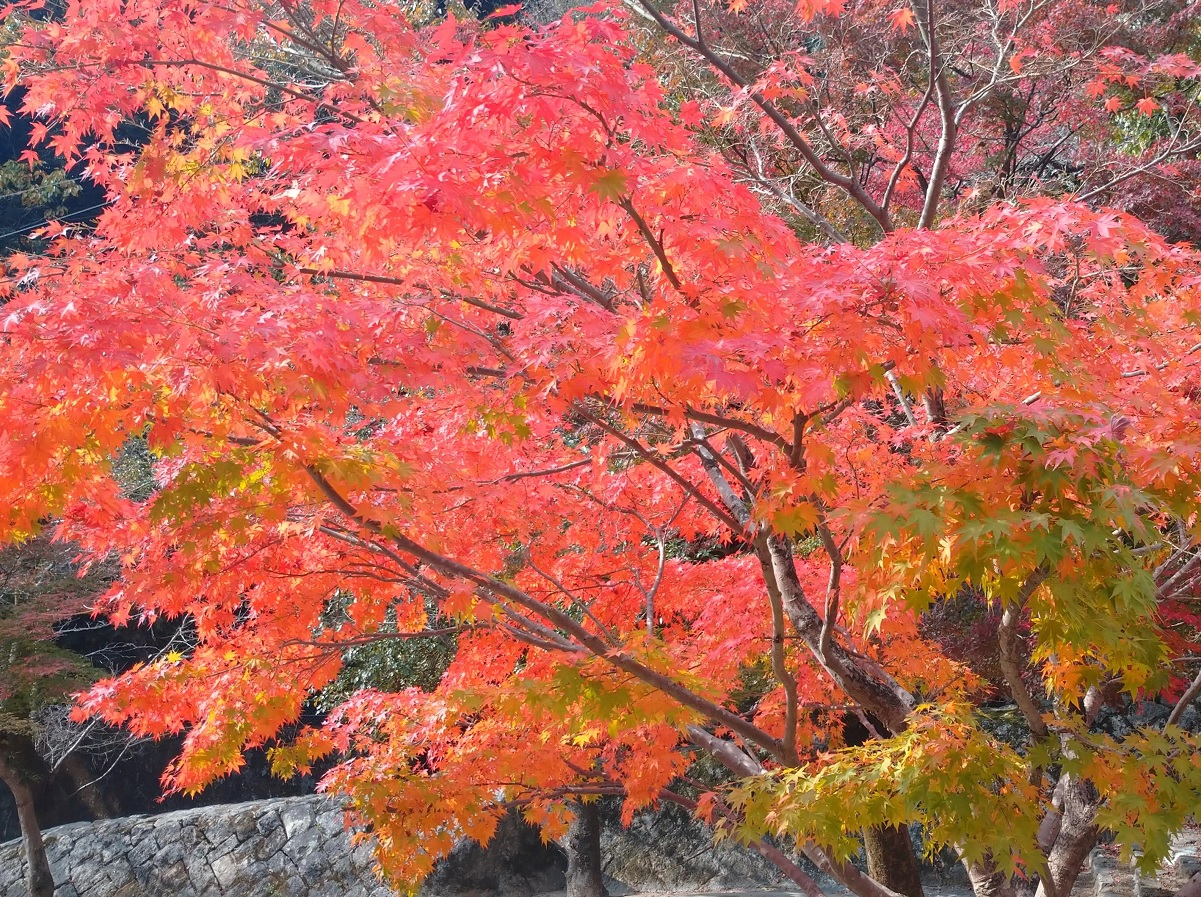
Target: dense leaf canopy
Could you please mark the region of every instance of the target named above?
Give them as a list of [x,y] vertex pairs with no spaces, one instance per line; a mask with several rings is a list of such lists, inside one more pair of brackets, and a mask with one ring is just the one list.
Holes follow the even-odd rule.
[[[507,805],[558,831],[569,797],[619,793],[630,811],[670,797],[697,750],[714,754],[747,781],[704,797],[699,808],[748,841],[785,833],[864,897],[887,893],[845,862],[862,826],[919,822],[935,844],[956,845],[982,893],[1065,892],[1102,829],[1158,858],[1201,794],[1201,752],[1177,724],[1193,694],[1198,532],[1201,256],[1123,212],[1089,206],[1152,173],[1187,191],[1200,67],[1174,41],[1181,9],[1082,2],[788,5],[592,8],[543,27],[418,17],[391,3],[172,0],[72,0],[62,21],[30,23],[4,64],[40,120],[33,137],[85,168],[108,197],[94,230],[51,226],[43,255],[11,257],[0,331],[0,540],[27,540],[50,520],[91,559],[119,558],[123,573],[97,607],[117,622],[189,616],[196,645],[94,687],[82,707],[142,734],[188,733],[167,785],[189,791],[239,767],[244,749],[270,744],[282,772],[333,752],[344,760],[327,779],[378,839],[385,870],[415,880],[463,834],[486,839]],[[425,635],[458,643],[436,688],[355,691],[318,728],[276,738],[338,673],[347,649]],[[919,625],[927,608],[966,594],[997,609],[1000,683],[990,683]],[[1102,701],[1165,700],[1172,725],[1115,741],[1090,731]],[[145,438],[155,456],[156,492],[141,503],[123,496],[110,467],[128,440]],[[1017,704],[1029,737],[1005,746],[983,729],[973,706],[998,686]],[[846,714],[860,715],[877,737],[843,749]]]

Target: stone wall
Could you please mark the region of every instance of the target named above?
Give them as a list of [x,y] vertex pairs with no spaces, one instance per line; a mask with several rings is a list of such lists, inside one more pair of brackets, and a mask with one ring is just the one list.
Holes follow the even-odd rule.
[[[375,878],[370,844],[352,847],[338,806],[326,797],[315,796],[277,799],[61,826],[44,833],[56,887],[55,897],[392,897],[392,892]],[[611,893],[763,887],[781,883],[778,871],[758,855],[732,844],[713,845],[703,826],[674,808],[637,815],[629,828],[609,823],[601,836],[605,878]],[[487,849],[465,841],[435,871],[422,890],[422,897],[526,897],[564,889],[566,857],[556,844],[543,844],[537,831],[512,816],[504,821]],[[20,841],[0,844],[0,897],[28,897]]]
[[[45,833],[47,850],[57,886],[54,897],[381,897],[391,897],[392,892],[380,884],[373,873],[370,846],[351,847],[340,809],[325,797],[281,799],[61,826]],[[28,897],[20,841],[0,845],[0,897]]]
[[[636,814],[629,827],[622,827],[612,818],[602,831],[602,864],[610,894],[618,895],[629,891],[653,892],[704,891],[765,888],[785,884],[780,871],[757,853],[730,841],[714,843],[710,831],[689,814],[675,806],[667,805],[659,811]],[[811,876],[826,884],[826,878],[805,860],[800,863]],[[795,888],[790,882],[786,887]]]
[[[375,878],[369,844],[353,848],[343,826],[341,809],[325,797],[277,799],[63,826],[46,831],[46,842],[57,886],[55,897],[395,897]],[[731,889],[761,889],[782,884],[777,870],[757,855],[731,844],[713,845],[702,825],[674,808],[637,815],[628,829],[609,823],[601,836],[606,883],[614,897],[632,892],[698,892]],[[488,850],[463,841],[427,882],[419,897],[530,897],[563,889],[565,858],[556,845],[544,845],[535,830],[512,818],[504,820]],[[1201,881],[1201,828],[1191,828],[1173,838],[1172,859],[1155,878],[1140,879],[1130,867],[1118,863],[1112,848],[1097,848],[1072,897],[1169,897],[1193,875]],[[28,897],[20,842],[0,843],[0,897]],[[957,876],[935,879],[927,871],[926,893],[946,897],[971,897],[970,888]],[[808,867],[830,895],[850,896]],[[783,897],[783,892],[759,891],[766,897]]]

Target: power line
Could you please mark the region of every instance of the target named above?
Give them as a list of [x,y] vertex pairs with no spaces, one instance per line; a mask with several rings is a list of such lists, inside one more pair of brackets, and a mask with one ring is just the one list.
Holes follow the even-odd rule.
[[[46,219],[32,225],[3,234],[0,234],[0,241],[16,236],[22,235],[46,225],[50,224],[52,220],[63,220],[61,219]],[[66,217],[72,217],[101,209],[111,204],[111,200],[96,205],[69,213]]]

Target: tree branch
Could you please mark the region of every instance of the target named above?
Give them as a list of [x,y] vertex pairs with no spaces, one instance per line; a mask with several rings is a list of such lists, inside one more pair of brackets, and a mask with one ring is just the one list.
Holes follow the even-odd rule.
[[934,91],[941,122],[941,134],[929,179],[922,211],[917,225],[918,229],[928,229],[934,225],[943,187],[955,146],[958,127],[955,113],[953,92],[947,79],[937,32],[937,25],[934,14],[934,0],[925,0],[924,22],[922,11],[918,10],[915,19],[928,48],[929,68],[929,78],[934,87]]
[[682,293],[682,284],[666,254],[662,241],[662,232],[656,237],[645,220],[638,212],[630,199],[626,197],[621,199],[618,204],[634,221],[644,239],[650,247],[660,264],[665,276],[674,289]]
[[[683,413],[686,418],[727,428],[741,431],[778,447],[787,453],[791,453],[792,445],[781,435],[757,424],[713,412],[700,410],[685,406]],[[670,409],[643,403],[635,403],[629,407],[634,412],[648,414],[664,418],[671,413]]]
[[758,91],[754,90],[728,63],[702,40],[689,36],[660,12],[650,0],[628,0],[657,24],[659,28],[678,42],[694,51],[732,83],[744,91],[751,100],[777,127],[789,142],[822,179],[844,191],[863,207],[886,234],[892,231],[892,224],[887,212],[871,198],[857,180],[830,168],[811,145],[792,124],[787,116]]
[[[370,283],[411,287],[415,286],[399,278],[377,275],[331,270],[327,271],[306,267],[300,267],[299,273],[315,277],[324,277],[334,279],[342,279]],[[524,314],[490,304],[474,298],[460,295],[453,295],[445,297],[487,311],[494,313],[513,320],[523,320]]]
[[1201,693],[1201,671],[1196,676],[1177,702],[1173,708],[1166,721],[1165,725],[1177,725],[1185,712]]
[[1004,608],[998,630],[999,652],[999,664],[1012,696],[1033,734],[1040,739],[1048,736],[1048,729],[1039,709],[1021,678],[1021,666],[1018,653],[1016,629],[1019,616],[1026,603],[1050,573],[1045,567],[1040,566],[1024,581],[1014,602]]
[[[330,503],[349,519],[368,531],[386,537],[402,551],[446,575],[473,583],[492,595],[504,598],[547,621],[573,638],[595,656],[665,694],[716,724],[727,728],[752,742],[778,759],[783,756],[781,741],[742,717],[688,689],[669,677],[646,666],[586,628],[566,612],[543,602],[501,579],[484,573],[438,553],[389,528],[387,532],[379,522],[364,516],[341,494],[319,470],[309,464],[303,467],[304,471]],[[504,602],[497,602],[499,607],[504,608]]]
[[694,498],[720,521],[736,533],[742,533],[744,528],[741,522],[724,510],[700,491],[698,487],[683,477],[655,453],[647,449],[637,440],[630,437],[577,403],[575,407],[579,414],[632,449],[638,455],[664,473],[683,490]]

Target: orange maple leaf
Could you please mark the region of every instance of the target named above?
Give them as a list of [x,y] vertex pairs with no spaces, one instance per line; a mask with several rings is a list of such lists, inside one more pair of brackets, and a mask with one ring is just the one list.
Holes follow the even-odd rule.
[[915,24],[916,20],[915,16],[911,8],[906,6],[893,11],[890,15],[890,22],[893,29],[903,34],[908,32]]

